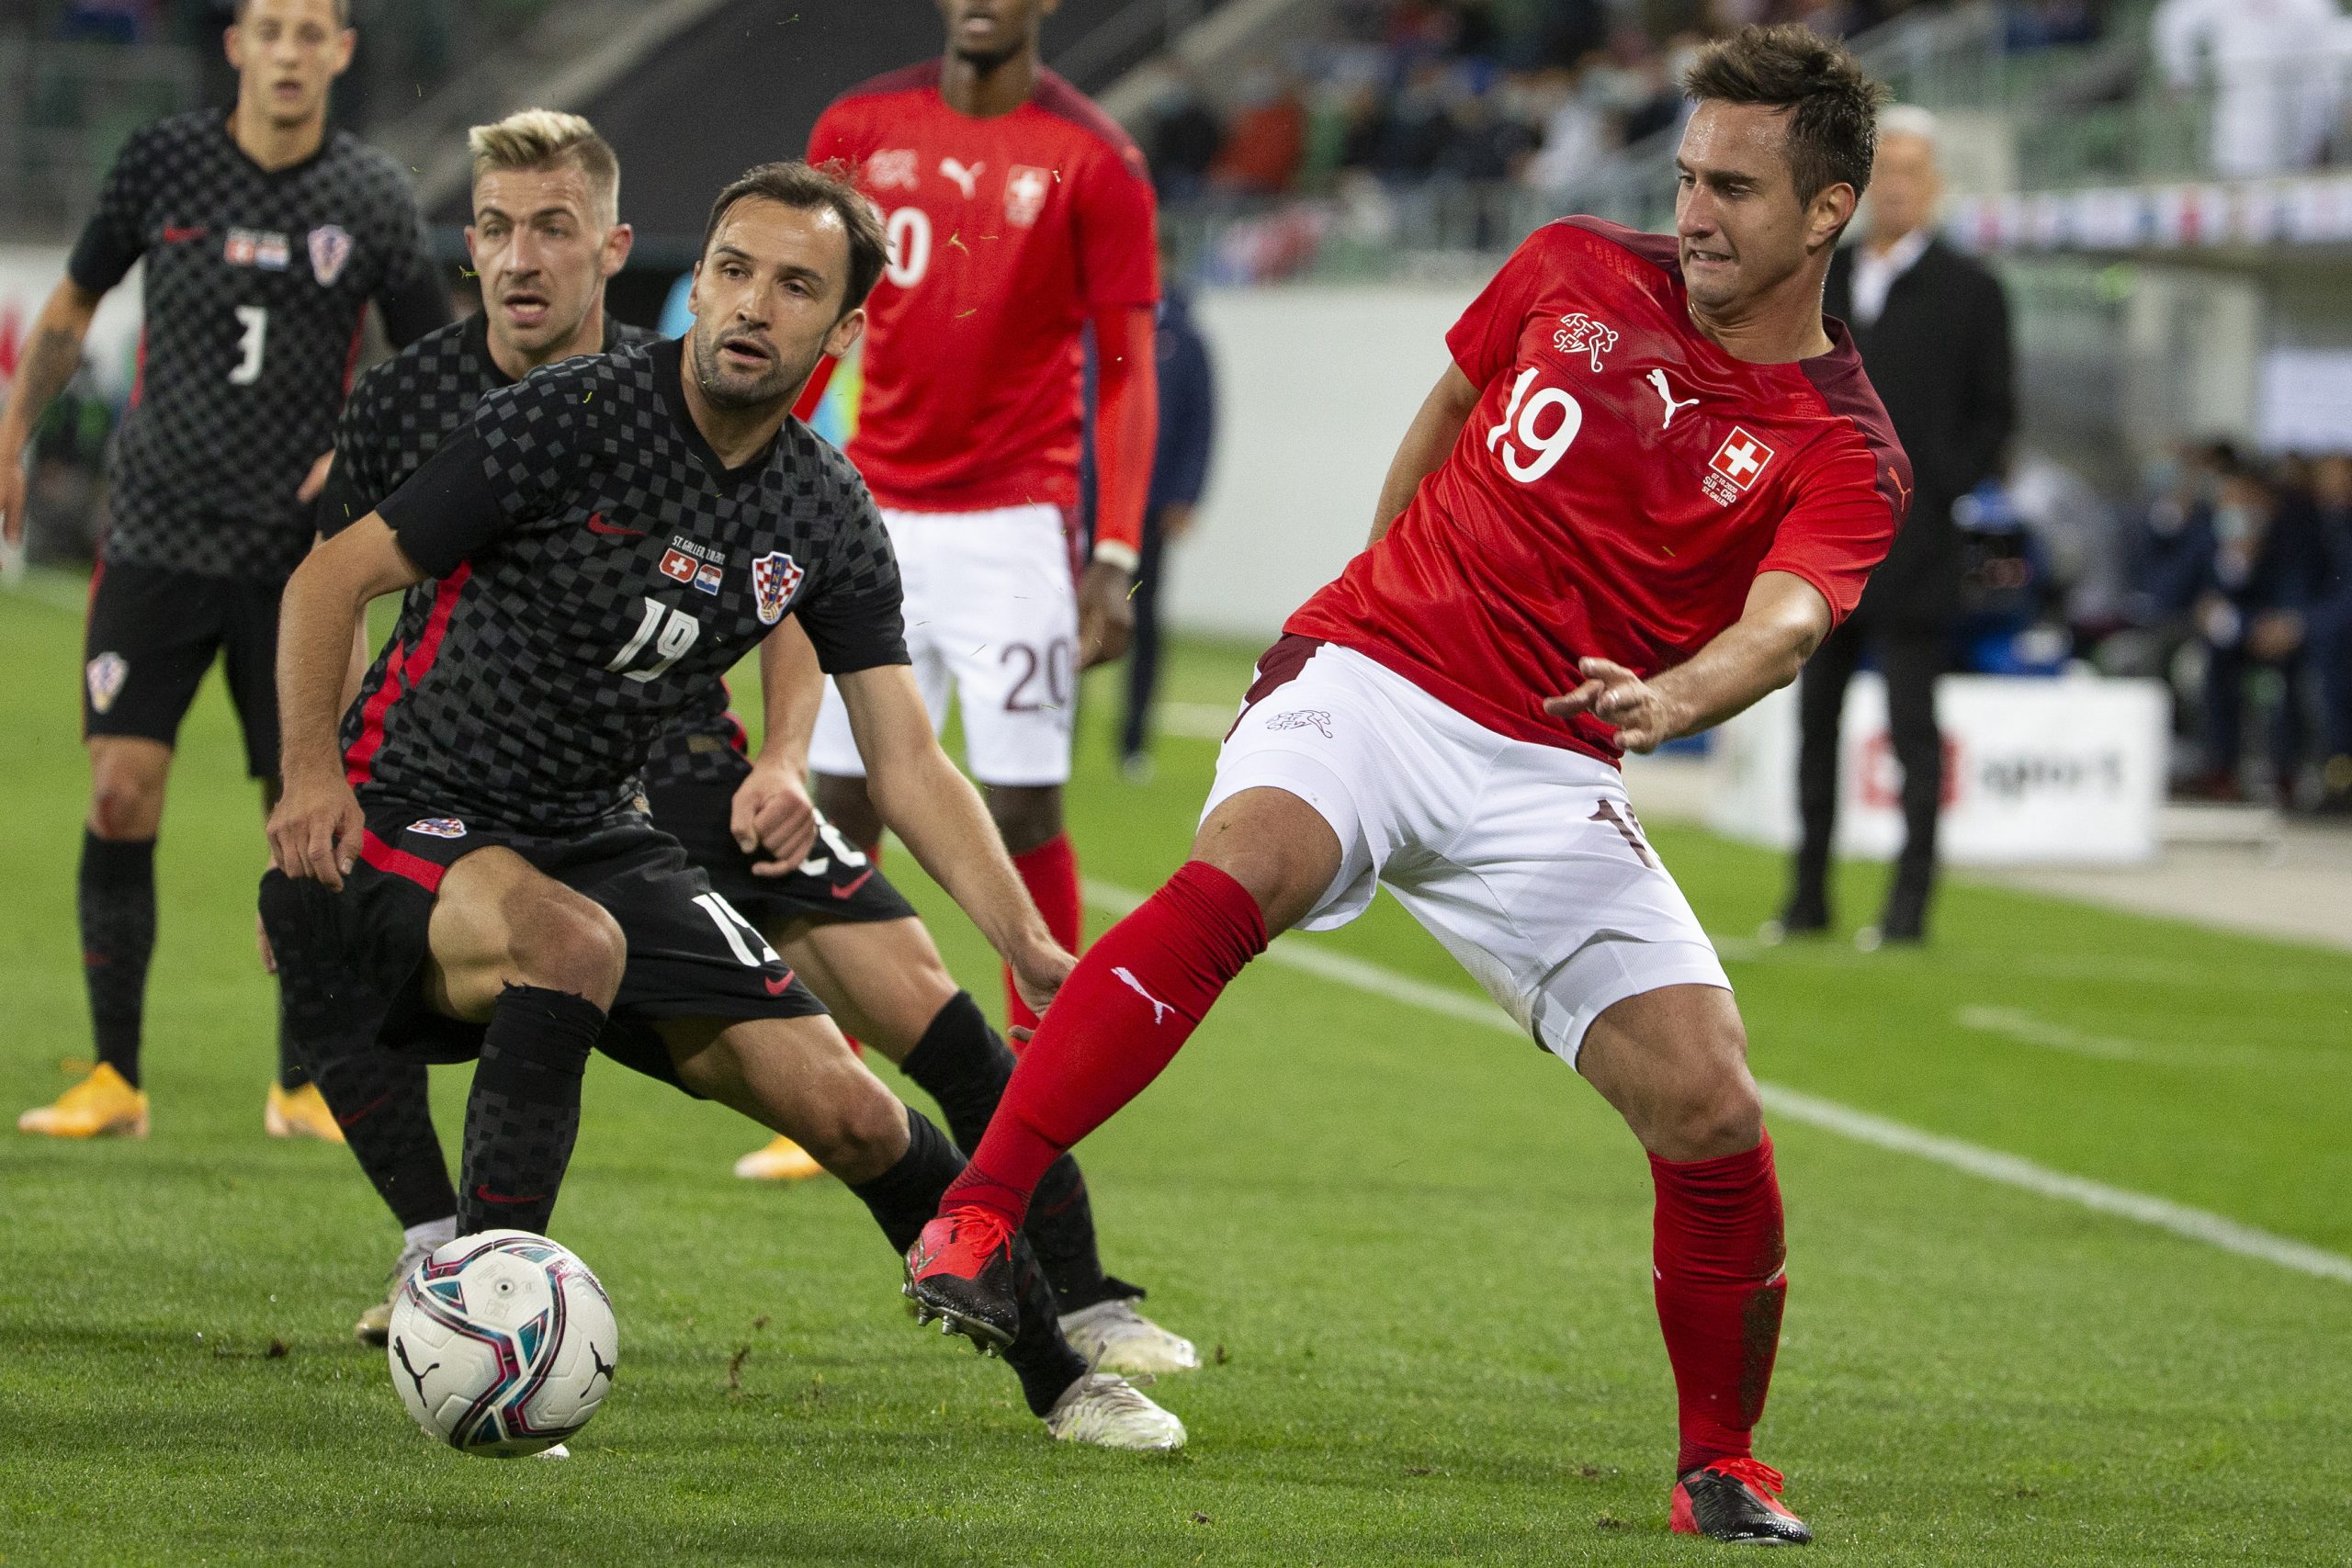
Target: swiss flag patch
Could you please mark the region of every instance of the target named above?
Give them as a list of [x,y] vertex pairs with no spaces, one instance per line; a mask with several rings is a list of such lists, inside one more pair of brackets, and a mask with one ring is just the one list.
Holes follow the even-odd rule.
[[659,570],[662,575],[682,583],[689,583],[695,581],[700,563],[684,552],[674,547],[667,550],[660,564]]
[[1745,492],[1774,457],[1774,449],[1763,443],[1743,428],[1736,426],[1711,460],[1711,470],[1730,480]]

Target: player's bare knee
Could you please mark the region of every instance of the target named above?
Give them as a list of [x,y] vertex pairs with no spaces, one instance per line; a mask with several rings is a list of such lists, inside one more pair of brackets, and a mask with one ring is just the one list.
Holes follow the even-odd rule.
[[600,1007],[609,1007],[619,987],[627,958],[627,942],[613,916],[591,899],[553,886],[549,890],[509,900],[510,948],[514,964],[528,983],[580,995]]
[[1763,1129],[1761,1096],[1752,1077],[1743,1065],[1732,1070],[1716,1073],[1692,1082],[1676,1099],[1654,1141],[1653,1151],[1670,1160],[1699,1160],[1742,1153],[1760,1144]]
[[797,1139],[828,1171],[847,1183],[857,1184],[880,1176],[902,1157],[909,1143],[906,1107],[869,1075],[859,1073],[860,1082],[846,1083],[823,1103],[810,1108],[810,1121]]
[[1010,854],[1022,855],[1047,844],[1063,832],[1062,794],[1058,786],[989,786],[983,791],[987,806]]
[[94,753],[89,828],[101,840],[135,840],[153,837],[159,825],[164,801],[166,767],[155,761],[109,750]]

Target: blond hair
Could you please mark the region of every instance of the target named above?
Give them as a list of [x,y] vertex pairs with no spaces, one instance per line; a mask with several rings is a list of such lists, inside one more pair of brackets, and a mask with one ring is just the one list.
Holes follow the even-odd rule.
[[542,108],[528,108],[492,124],[472,127],[468,136],[475,179],[491,171],[537,171],[573,166],[582,171],[603,222],[616,222],[619,169],[616,152],[583,116]]

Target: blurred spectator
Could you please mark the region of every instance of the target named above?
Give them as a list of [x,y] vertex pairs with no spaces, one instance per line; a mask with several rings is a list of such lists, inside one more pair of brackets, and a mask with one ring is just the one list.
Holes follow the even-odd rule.
[[1450,118],[1449,135],[1438,156],[1437,173],[1467,183],[1501,183],[1515,176],[1535,145],[1535,136],[1524,124],[1502,112],[1499,89],[1461,96],[1453,105]]
[[1188,200],[1202,191],[1223,139],[1223,128],[1199,92],[1197,84],[1190,73],[1178,66],[1163,76],[1142,135],[1155,183],[1163,200]]
[[1549,74],[1545,94],[1555,101],[1544,126],[1540,148],[1524,170],[1524,182],[1536,190],[1564,195],[1599,169],[1617,144],[1612,125],[1594,82],[1595,71],[1589,59],[1565,71]]
[[2314,468],[2312,524],[2317,536],[2319,580],[2307,615],[2309,646],[2321,707],[2323,794],[2321,810],[2352,815],[2352,456],[2338,454],[2321,458]]
[[[2338,103],[2343,21],[2334,0],[2161,0],[2151,19],[2154,51],[2168,82],[2177,92],[2188,92],[2208,73],[2214,85],[2210,149],[2213,172],[2237,177],[2308,167],[2315,162],[2332,129]],[[2199,72],[2209,55],[2210,70]]]
[[2192,616],[2206,653],[2204,771],[2192,788],[2206,799],[2244,799],[2240,775],[2248,678],[2264,671],[2278,677],[2267,737],[2271,788],[2281,804],[2290,804],[2302,761],[2310,661],[2306,656],[2307,614],[2317,601],[2323,567],[2317,510],[2306,497],[2287,490],[2252,465],[2238,463],[2222,474],[2213,515],[2212,547],[2201,573]]
[[1828,635],[1806,665],[1800,686],[1799,800],[1803,832],[1781,926],[1785,932],[1822,931],[1831,923],[1827,874],[1838,807],[1839,732],[1846,689],[1867,649],[1884,672],[1892,743],[1901,769],[1905,837],[1876,928],[1879,941],[1923,941],[1933,888],[1944,764],[1934,699],[1960,604],[1962,548],[1953,511],[1962,497],[1999,474],[2016,421],[2008,305],[1996,279],[1939,236],[1934,222],[1941,192],[1933,116],[1902,105],[1883,112],[1861,239],[1836,253],[1827,276],[1823,309],[1844,321],[1913,468],[1908,516],[1852,614]]
[[1240,107],[1210,172],[1214,185],[1245,194],[1275,195],[1293,189],[1304,161],[1306,139],[1306,114],[1294,85],[1276,68],[1261,64],[1248,73],[1239,93]]
[[1146,515],[1144,542],[1133,600],[1136,627],[1126,663],[1126,705],[1119,739],[1123,766],[1129,778],[1147,781],[1150,774],[1151,712],[1157,691],[1161,635],[1158,604],[1164,584],[1167,547],[1188,534],[1205,486],[1215,440],[1216,405],[1213,364],[1205,340],[1193,319],[1191,294],[1178,279],[1173,255],[1162,236],[1163,292],[1156,335],[1159,423]]

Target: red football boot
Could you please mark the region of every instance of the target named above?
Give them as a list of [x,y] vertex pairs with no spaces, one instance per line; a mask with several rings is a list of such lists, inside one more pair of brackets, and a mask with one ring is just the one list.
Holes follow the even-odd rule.
[[1011,1233],[1000,1215],[981,1208],[951,1209],[929,1222],[907,1254],[904,1294],[915,1302],[919,1325],[939,1317],[943,1333],[963,1333],[984,1351],[999,1351],[1012,1343],[1021,1326]]
[[1805,1544],[1814,1539],[1807,1526],[1778,1501],[1784,1483],[1781,1473],[1753,1458],[1723,1459],[1686,1472],[1679,1478],[1672,1495],[1670,1527],[1674,1533],[1701,1535],[1721,1541],[1766,1545]]

